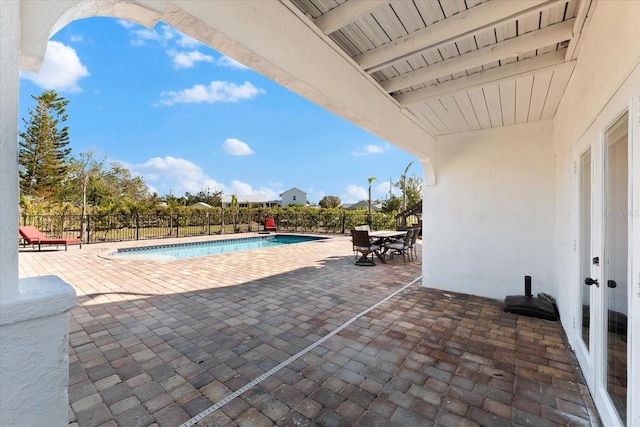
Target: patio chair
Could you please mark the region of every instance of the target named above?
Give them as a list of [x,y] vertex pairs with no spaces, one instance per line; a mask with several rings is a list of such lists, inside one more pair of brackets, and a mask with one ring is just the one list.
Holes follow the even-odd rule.
[[390,259],[394,254],[398,255],[402,254],[404,264],[406,264],[406,257],[408,256],[411,262],[411,243],[414,233],[414,229],[409,229],[405,235],[404,239],[391,242],[386,244],[385,247],[392,252],[390,252]]
[[421,227],[413,227],[413,235],[411,241],[411,251],[413,255],[415,258],[413,259],[417,259],[417,255],[416,242],[421,230]]
[[25,243],[30,244],[35,248],[36,243],[38,247],[39,252],[42,245],[56,245],[54,246],[64,245],[66,251],[69,244],[79,244],[82,248],[82,240],[78,238],[48,238],[34,226],[19,226],[19,232]]
[[369,233],[367,230],[356,230],[351,230],[353,250],[356,255],[355,265],[364,266],[372,266],[376,265],[373,256],[378,255],[381,248],[382,247],[378,244],[370,242]]
[[267,217],[265,220],[264,227],[264,231],[269,232],[267,231],[272,231],[276,232],[277,230],[275,222],[275,219],[272,217]]

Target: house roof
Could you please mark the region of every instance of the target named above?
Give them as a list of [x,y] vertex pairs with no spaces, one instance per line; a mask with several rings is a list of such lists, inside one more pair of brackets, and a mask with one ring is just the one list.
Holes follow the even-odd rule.
[[367,75],[401,106],[401,112],[416,122],[433,136],[553,118],[575,65],[582,30],[592,0],[550,0],[492,1],[483,0],[385,1],[292,0],[295,5],[311,22],[315,30],[329,38],[363,74]]
[[203,208],[211,208],[212,206],[204,202],[197,202],[193,204],[192,207]]
[[293,187],[288,190],[287,190],[280,194],[278,195],[281,197],[285,194],[292,192],[297,192],[302,193],[306,195],[309,194],[295,187]]
[[[343,205],[344,210],[368,209],[368,200],[362,200],[358,202],[353,204],[347,204]],[[381,205],[376,203],[372,202],[372,211],[377,211],[381,210]]]

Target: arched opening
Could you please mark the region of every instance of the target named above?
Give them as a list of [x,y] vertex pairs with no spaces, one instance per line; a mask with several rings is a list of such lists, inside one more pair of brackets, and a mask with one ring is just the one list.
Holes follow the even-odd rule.
[[[274,52],[273,46],[283,46],[275,40],[261,39],[250,30],[256,27],[251,24],[269,21],[262,12],[276,16],[283,7],[278,3],[259,4],[258,10],[250,10],[256,5],[236,4],[200,3],[194,10],[184,11],[172,5],[158,7],[122,2],[83,2],[72,5],[52,3],[41,9],[31,1],[12,5],[7,21],[3,18],[3,28],[14,37],[3,38],[3,73],[8,64],[7,75],[15,78],[3,83],[3,94],[7,94],[2,111],[10,111],[15,120],[6,122],[8,128],[17,128],[18,108],[18,61],[23,70],[36,70],[43,57],[50,36],[69,23],[94,16],[113,16],[151,25],[163,17],[165,22],[238,59],[272,79],[327,109],[369,130],[375,130],[381,137],[394,135],[376,122],[376,115],[391,121],[393,117],[386,118],[385,108],[378,108],[376,102],[371,102],[371,95],[354,102],[352,93],[357,93],[358,88],[347,89],[352,85],[349,78],[331,80],[323,84],[322,70],[313,63],[298,63],[296,53]],[[14,210],[17,205],[16,165],[7,159],[15,159],[16,148],[3,143],[3,193],[6,185],[10,191],[2,195],[3,214],[8,213],[2,221],[3,235],[10,236],[18,226]],[[11,297],[21,295],[25,282],[18,284],[16,246],[8,245],[2,249],[3,261],[2,294]],[[30,412],[31,418],[66,418],[66,404],[56,405],[60,398],[49,401],[41,412]],[[66,361],[63,357],[65,346],[45,342],[43,346],[43,353],[54,347],[61,350],[56,367],[49,367],[48,371],[62,373],[57,379],[66,377]],[[209,8],[220,7],[219,14],[205,15],[216,22],[204,22],[195,18],[200,7]],[[234,34],[234,16],[243,16],[250,31],[244,35]],[[356,104],[369,104],[373,112],[371,117],[360,117],[352,107]],[[3,127],[3,139],[16,140],[16,130],[6,131]],[[251,40],[259,46],[264,43],[264,52],[260,54],[248,47]],[[69,307],[62,304],[55,309],[62,320]],[[58,289],[59,293],[65,295],[65,304],[71,299],[76,299],[65,289]],[[401,127],[409,122],[398,111],[399,122],[393,125]],[[21,381],[26,385],[21,390],[27,395],[36,395],[29,391],[30,381]],[[409,132],[399,138],[407,141],[412,140]],[[62,410],[48,411],[52,406],[60,406]],[[38,375],[39,369],[33,369],[31,375]],[[63,332],[59,338],[66,343],[66,338]],[[13,56],[4,56],[4,52],[12,52]],[[40,316],[44,312],[36,309],[36,315]],[[301,79],[300,75],[307,75],[309,80]],[[217,24],[225,29],[217,32]],[[48,329],[44,328],[39,332],[47,334]],[[271,29],[271,34],[278,34],[277,30]],[[14,19],[14,24],[9,24],[8,19]],[[11,105],[10,109],[4,109],[5,104]],[[334,64],[327,64],[330,70]],[[47,303],[51,307],[51,297]],[[238,11],[233,8],[246,9]],[[33,298],[41,298],[34,294]]]

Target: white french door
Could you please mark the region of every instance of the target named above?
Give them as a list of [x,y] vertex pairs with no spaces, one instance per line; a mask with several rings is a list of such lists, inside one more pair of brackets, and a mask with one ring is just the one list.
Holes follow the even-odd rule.
[[599,133],[587,138],[578,156],[576,172],[578,178],[579,236],[577,247],[579,262],[579,312],[582,316],[577,316],[576,354],[605,426],[629,426],[628,418],[630,413],[628,393],[629,373],[629,303],[632,299],[630,243],[632,203],[630,165],[631,144],[629,114],[625,111]]

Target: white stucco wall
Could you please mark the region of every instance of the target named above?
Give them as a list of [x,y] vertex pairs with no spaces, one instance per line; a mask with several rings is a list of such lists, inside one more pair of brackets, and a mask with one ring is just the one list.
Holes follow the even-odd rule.
[[[630,402],[637,401],[640,393],[640,334],[640,241],[637,237],[640,224],[637,208],[640,199],[638,185],[640,177],[640,67],[640,1],[600,1],[590,12],[577,63],[554,120],[554,138],[557,163],[556,212],[556,279],[559,295],[558,301],[562,322],[570,343],[577,345],[577,333],[572,320],[580,315],[580,303],[579,294],[584,278],[579,275],[578,254],[574,250],[574,241],[579,241],[579,222],[577,178],[574,173],[574,163],[585,148],[592,145],[594,161],[601,161],[603,146],[600,140],[602,134],[621,113],[628,109],[630,113],[632,146],[630,158],[632,182],[632,202],[629,257],[634,264],[631,283],[635,290],[629,294],[629,321],[628,342],[630,350],[628,364],[629,368],[628,391]],[[640,406],[631,404],[626,425],[640,425]],[[593,220],[597,221],[600,213],[595,211]],[[603,178],[596,175],[595,180],[599,181]],[[601,165],[595,165],[597,171]]]
[[287,191],[281,194],[282,198],[282,206],[284,207],[290,205],[306,205],[307,200],[306,193],[300,190],[294,188]]
[[425,286],[502,299],[508,295],[520,295],[524,293],[524,275],[532,275],[533,293],[545,292],[555,296],[553,255],[555,174],[551,121],[439,137],[436,143],[438,180],[437,186],[426,186],[424,192],[423,247],[423,282]]
[[18,241],[17,237],[19,188],[17,180],[18,172],[17,154],[18,150],[18,84],[19,8],[16,2],[0,2],[0,76],[0,115],[0,237],[0,299],[14,295],[18,292]]
[[68,424],[68,348],[68,310],[76,304],[75,290],[56,276],[42,276],[20,280],[20,293],[10,298],[3,298],[0,304],[0,371],[1,375],[0,398],[0,426],[63,426]]
[[17,152],[18,148],[18,68],[19,40],[21,32],[20,3],[13,1],[1,1],[0,9],[0,108],[0,311],[0,426],[63,426],[68,424],[67,398],[68,370],[67,338],[68,324],[68,311],[76,302],[74,289],[54,276],[18,280],[18,201],[19,197]]
[[[590,16],[577,63],[554,120],[554,138],[557,161],[557,232],[556,247],[558,268],[556,281],[560,286],[560,311],[566,313],[565,320],[575,317],[576,286],[565,286],[576,281],[576,260],[573,249],[573,241],[578,238],[577,198],[572,165],[576,159],[576,146],[586,138],[597,138],[599,132],[605,129],[593,129],[607,104],[613,100],[617,104],[609,107],[621,113],[628,105],[629,98],[640,94],[632,88],[625,88],[625,93],[616,93],[625,82],[638,81],[638,77],[632,78],[630,74],[640,61],[640,26],[637,19],[626,19],[634,16],[640,18],[640,2],[610,1],[605,4],[599,3]],[[571,341],[573,337],[570,325],[564,324]],[[613,119],[615,114],[609,113],[611,117],[600,117],[605,121]]]

